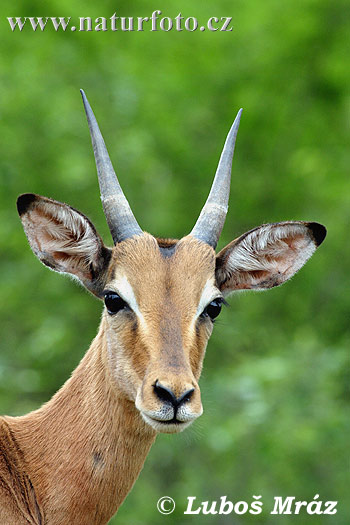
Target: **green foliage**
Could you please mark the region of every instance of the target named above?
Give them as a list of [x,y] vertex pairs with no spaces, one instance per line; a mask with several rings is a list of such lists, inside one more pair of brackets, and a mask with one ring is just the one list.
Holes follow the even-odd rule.
[[[233,501],[246,500],[261,494],[266,510],[259,516],[209,516],[206,523],[275,523],[268,515],[274,495],[290,496],[309,501],[318,493],[323,500],[339,500],[337,517],[303,517],[298,523],[349,524],[347,452],[349,418],[346,370],[349,356],[349,255],[350,183],[347,171],[350,164],[349,131],[349,10],[342,0],[267,1],[167,2],[165,6],[141,2],[50,2],[2,1],[0,26],[0,150],[1,335],[0,350],[0,413],[21,414],[42,404],[62,385],[89,345],[97,329],[101,305],[72,282],[41,267],[29,249],[14,207],[17,195],[30,190],[66,202],[87,214],[107,241],[109,235],[100,204],[90,140],[78,88],[84,88],[95,111],[125,191],[140,224],[154,235],[180,237],[190,231],[208,192],[226,133],[239,107],[244,109],[234,162],[230,211],[219,247],[257,224],[288,219],[316,220],[327,225],[329,234],[320,250],[291,283],[267,293],[235,295],[217,323],[207,353],[201,385],[205,415],[183,435],[159,437],[134,488],[112,524],[202,523],[204,516],[183,516],[187,496],[194,495],[201,501],[218,499],[225,494]],[[113,16],[147,16],[161,8],[164,16],[195,16],[203,22],[211,16],[233,16],[233,32],[92,32],[10,31],[7,16]],[[174,514],[163,517],[155,510],[158,497],[170,495],[179,503]],[[278,524],[290,523],[290,516],[278,516]]]

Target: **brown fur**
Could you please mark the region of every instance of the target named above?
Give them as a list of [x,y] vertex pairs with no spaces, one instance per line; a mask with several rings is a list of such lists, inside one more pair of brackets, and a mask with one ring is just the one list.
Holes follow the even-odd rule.
[[40,409],[20,418],[2,418],[1,435],[2,450],[6,450],[6,469],[1,462],[1,474],[6,473],[5,483],[10,487],[11,497],[6,490],[0,490],[0,525],[17,525],[28,523],[58,525],[67,524],[74,525],[107,523],[127,495],[139,473],[156,434],[139,416],[133,403],[118,392],[111,378],[106,365],[105,324],[103,320],[98,334],[88,352],[70,378],[56,395]]
[[[201,372],[205,349],[212,330],[213,323],[205,313],[208,305],[224,293],[243,288],[264,289],[285,281],[303,265],[324,238],[325,229],[315,223],[285,223],[261,226],[226,246],[217,256],[209,245],[189,235],[180,240],[158,240],[146,233],[120,242],[111,250],[105,247],[92,224],[85,216],[64,204],[31,194],[19,198],[18,208],[30,246],[41,261],[57,271],[70,273],[79,278],[90,291],[102,299],[107,291],[121,295],[126,294],[124,307],[112,316],[104,310],[99,332],[85,356],[70,378],[50,401],[34,412],[18,418],[8,417],[0,418],[0,525],[103,525],[111,518],[123,501],[139,474],[157,432],[179,432],[203,412],[198,383]],[[172,405],[164,395],[170,392],[177,405]]]
[[[6,473],[5,481],[0,486],[0,525],[20,525],[25,523],[59,525],[64,524],[106,524],[123,501],[138,476],[156,433],[142,418],[134,405],[137,389],[142,387],[142,403],[151,409],[160,403],[153,394],[152,385],[155,379],[161,379],[172,387],[178,395],[184,390],[186,382],[196,385],[197,391],[190,404],[201,405],[198,384],[206,343],[211,331],[204,322],[199,330],[189,331],[189,324],[195,311],[203,282],[214,272],[215,262],[214,250],[191,238],[181,240],[172,258],[163,257],[156,241],[151,235],[146,235],[125,241],[114,248],[106,283],[112,283],[116,273],[125,273],[136,291],[142,288],[144,297],[137,293],[137,299],[147,321],[149,332],[142,329],[132,313],[128,312],[120,319],[104,314],[99,331],[89,350],[72,376],[52,399],[38,410],[19,418],[6,417],[1,420],[0,439],[6,458],[0,465],[0,474]],[[178,281],[185,278],[186,288],[179,290]],[[201,261],[200,268],[193,268],[193,257]],[[107,337],[112,341],[112,345],[107,345]]]
[[[113,253],[113,262],[108,279],[112,281],[119,275],[126,275],[135,293],[137,302],[145,320],[146,327],[138,326],[138,338],[135,342],[135,334],[131,332],[131,322],[128,330],[124,321],[121,337],[122,347],[127,352],[123,357],[123,375],[125,371],[125,363],[129,364],[130,375],[128,383],[125,387],[126,393],[130,393],[130,386],[139,386],[143,380],[141,395],[143,404],[147,404],[147,409],[155,409],[161,402],[154,396],[152,386],[156,379],[167,384],[178,396],[186,389],[186,385],[195,387],[195,393],[191,401],[191,406],[200,412],[200,397],[198,383],[206,344],[211,332],[211,325],[198,321],[196,331],[192,323],[203,287],[207,280],[214,275],[215,263],[215,254],[212,248],[190,237],[185,238],[178,242],[174,254],[169,258],[163,258],[156,240],[149,233],[117,245]],[[108,321],[112,324],[120,321],[111,317]],[[113,333],[119,333],[116,326]]]

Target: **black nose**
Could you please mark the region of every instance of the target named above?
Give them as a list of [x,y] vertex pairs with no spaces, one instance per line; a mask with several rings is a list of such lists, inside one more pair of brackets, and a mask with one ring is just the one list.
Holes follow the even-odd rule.
[[195,389],[193,388],[189,389],[182,394],[178,397],[176,397],[173,391],[169,388],[162,384],[157,380],[153,386],[155,394],[160,400],[171,404],[174,409],[179,408],[183,404],[191,400],[191,398]]

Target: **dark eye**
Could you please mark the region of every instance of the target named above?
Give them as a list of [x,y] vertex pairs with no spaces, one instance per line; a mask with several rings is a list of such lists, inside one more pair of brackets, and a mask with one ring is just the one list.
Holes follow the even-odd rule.
[[105,295],[105,299],[104,297],[106,307],[109,314],[112,315],[117,313],[121,310],[128,307],[127,303],[117,294],[114,292],[106,292]]
[[220,314],[223,302],[223,298],[217,298],[207,305],[207,306],[202,313],[201,316],[205,317],[208,316],[213,320]]

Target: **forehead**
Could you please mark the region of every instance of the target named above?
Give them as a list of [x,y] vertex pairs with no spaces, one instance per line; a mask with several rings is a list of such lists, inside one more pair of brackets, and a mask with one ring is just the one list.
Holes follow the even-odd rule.
[[197,296],[201,294],[203,288],[210,279],[214,284],[215,260],[215,252],[210,246],[190,236],[185,237],[179,241],[159,241],[149,234],[146,233],[140,236],[125,240],[114,247],[108,278],[108,282],[112,284],[125,277],[132,287],[138,302],[142,302],[142,298],[146,296],[148,300],[161,292],[173,295],[178,293]]

